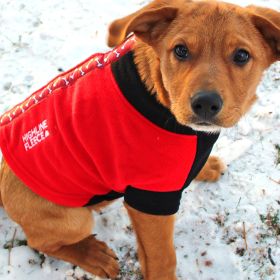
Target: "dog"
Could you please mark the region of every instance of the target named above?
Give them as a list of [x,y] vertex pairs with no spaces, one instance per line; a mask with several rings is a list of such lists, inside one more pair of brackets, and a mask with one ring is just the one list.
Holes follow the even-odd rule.
[[9,216],[24,229],[29,246],[56,258],[72,263],[96,275],[113,279],[117,277],[119,269],[116,255],[105,243],[98,240],[91,234],[93,223],[91,210],[98,211],[122,195],[137,238],[138,255],[144,280],[176,280],[176,257],[173,240],[175,216],[178,209],[182,191],[194,179],[202,181],[217,181],[224,168],[219,158],[209,156],[221,129],[234,126],[256,101],[256,90],[265,69],[280,59],[280,13],[274,10],[253,6],[243,8],[231,4],[213,1],[155,0],[137,12],[113,22],[109,29],[108,45],[116,48],[105,54],[96,54],[69,71],[60,75],[0,118],[0,145],[4,159],[1,164],[0,183],[1,203]]

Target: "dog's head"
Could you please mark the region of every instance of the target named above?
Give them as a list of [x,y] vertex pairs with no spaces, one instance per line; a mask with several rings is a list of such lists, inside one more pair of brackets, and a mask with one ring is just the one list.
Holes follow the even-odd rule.
[[[139,11],[122,19],[116,21],[110,26],[109,41],[110,46],[118,44],[129,34],[133,31],[141,42],[143,50],[148,48],[155,58],[149,67],[158,68],[156,78],[162,81],[152,81],[161,85],[168,96],[164,105],[168,107],[180,123],[192,127],[197,130],[212,131],[219,130],[223,127],[232,127],[247,112],[256,99],[256,89],[264,70],[275,61],[280,60],[280,13],[274,10],[252,6],[244,8],[235,5],[214,1],[156,0]],[[150,77],[144,77],[145,81]]]

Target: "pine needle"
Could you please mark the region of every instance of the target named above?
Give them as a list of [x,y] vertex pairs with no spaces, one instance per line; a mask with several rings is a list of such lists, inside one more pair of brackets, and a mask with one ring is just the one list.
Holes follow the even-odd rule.
[[11,244],[8,250],[9,251],[8,256],[8,266],[12,265],[11,264],[11,253],[13,246],[14,248],[14,243],[17,231],[17,228],[15,228],[11,242]]

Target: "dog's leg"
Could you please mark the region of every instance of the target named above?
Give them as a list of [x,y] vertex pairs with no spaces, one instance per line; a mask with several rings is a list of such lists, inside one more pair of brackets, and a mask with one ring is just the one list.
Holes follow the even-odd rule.
[[209,158],[204,166],[198,175],[194,180],[201,181],[215,182],[219,180],[222,174],[226,169],[226,167],[224,163],[217,157],[213,156],[209,157]]
[[176,280],[176,257],[174,245],[174,229],[175,215],[165,216],[159,216],[146,214],[136,210],[125,204],[132,222],[135,233],[136,233],[138,245],[138,255],[141,266],[141,269],[145,280]]
[[21,225],[27,237],[28,245],[33,248],[52,256],[72,263],[79,266],[89,272],[102,277],[106,277],[115,278],[118,273],[118,264],[116,260],[116,256],[112,250],[108,248],[106,244],[97,240],[92,234],[93,220],[91,211],[87,208],[72,208],[62,207],[47,201],[35,194],[31,191],[13,175],[9,168],[5,165],[0,188],[1,190],[4,207],[9,216],[16,222]]

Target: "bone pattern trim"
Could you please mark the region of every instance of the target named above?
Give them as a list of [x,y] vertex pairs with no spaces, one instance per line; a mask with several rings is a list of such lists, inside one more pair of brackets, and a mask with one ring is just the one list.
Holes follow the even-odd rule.
[[133,35],[127,39],[124,43],[112,50],[106,53],[102,54],[99,53],[94,55],[89,58],[82,64],[68,72],[59,76],[53,80],[44,87],[41,90],[37,91],[20,104],[18,104],[10,110],[3,114],[0,118],[0,125],[3,126],[8,124],[18,117],[26,112],[34,106],[38,104],[44,100],[50,95],[55,94],[55,90],[69,86],[77,80],[97,68],[102,68],[109,64],[110,64],[117,60],[119,57],[124,55],[132,49],[136,41],[135,35]]

